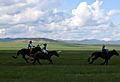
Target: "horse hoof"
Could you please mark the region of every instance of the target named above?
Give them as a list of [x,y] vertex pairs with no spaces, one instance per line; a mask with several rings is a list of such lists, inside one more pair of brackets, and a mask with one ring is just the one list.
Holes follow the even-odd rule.
[[102,65],[104,65],[104,63],[99,64]]
[[93,64],[91,62],[88,64]]
[[54,64],[52,63],[47,63],[50,64]]
[[35,65],[35,63],[31,63],[34,65]]
[[12,56],[12,58],[16,59],[18,57]]
[[106,65],[108,65],[107,63]]

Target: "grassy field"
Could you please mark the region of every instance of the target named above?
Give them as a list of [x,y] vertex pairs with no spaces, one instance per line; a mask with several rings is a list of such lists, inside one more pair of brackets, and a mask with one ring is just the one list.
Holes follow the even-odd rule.
[[[26,64],[24,60],[21,57],[21,56],[17,59],[16,60],[11,57],[11,56],[16,55],[17,50],[21,49],[22,48],[26,48],[27,46],[27,41],[12,41],[10,42],[0,42],[0,82],[42,82],[120,82],[120,57],[118,56],[114,56],[111,60],[109,65],[100,65],[101,61],[102,62],[104,61],[102,59],[98,59],[94,64],[90,65],[88,64],[87,59],[90,55],[92,52],[101,50],[101,46],[99,45],[86,45],[68,44],[62,44],[52,43],[48,43],[48,49],[51,50],[60,50],[62,51],[60,55],[60,57],[54,57],[52,58],[54,63],[53,65],[49,65],[48,62],[49,61],[41,60],[42,65],[36,64],[35,65],[28,63],[30,64]],[[115,49],[120,53],[120,46],[113,46],[110,45],[106,47],[110,50]],[[38,42],[35,42],[35,44],[36,46]]]

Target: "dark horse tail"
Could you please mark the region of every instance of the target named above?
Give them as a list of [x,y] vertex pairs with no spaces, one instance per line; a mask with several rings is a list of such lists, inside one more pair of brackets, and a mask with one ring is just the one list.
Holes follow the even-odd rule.
[[94,55],[94,54],[93,52],[89,58],[88,57],[88,62],[90,62],[90,60]]
[[12,56],[15,60],[19,55],[21,52],[21,50],[18,51],[16,56]]

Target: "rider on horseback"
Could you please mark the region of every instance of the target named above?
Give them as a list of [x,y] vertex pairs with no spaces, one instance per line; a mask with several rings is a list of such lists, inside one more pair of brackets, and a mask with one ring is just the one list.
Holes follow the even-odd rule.
[[102,54],[107,57],[108,57],[108,49],[105,48],[105,45],[103,45],[102,48]]
[[43,44],[44,48],[43,46],[42,51],[44,54],[48,54],[47,48],[47,44],[45,43]]
[[30,49],[30,53],[29,51],[30,57],[33,55],[32,52],[32,48],[34,47],[31,40],[30,42],[29,40],[28,49]]

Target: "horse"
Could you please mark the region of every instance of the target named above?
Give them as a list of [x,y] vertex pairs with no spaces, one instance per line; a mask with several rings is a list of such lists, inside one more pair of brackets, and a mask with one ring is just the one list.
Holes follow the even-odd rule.
[[[120,54],[114,49],[112,51],[108,51],[108,56],[103,55],[102,52],[98,51],[97,52],[94,52],[91,55],[88,59],[89,64],[92,64],[95,60],[98,59],[99,57],[105,60],[103,63],[100,64],[105,64],[108,65],[108,62],[113,55],[116,55],[117,57]],[[91,59],[92,58],[92,61],[90,61]],[[92,57],[93,57],[93,58]]]
[[[19,50],[18,51],[16,56],[11,56],[15,59],[20,55],[22,55],[22,58],[27,62],[25,63],[29,63],[26,57],[27,56],[25,55],[30,56],[30,49],[23,48]],[[39,47],[41,46],[39,46],[32,48],[32,50],[31,54],[33,54],[33,56],[36,52],[40,51],[41,52],[43,50]]]
[[53,64],[53,62],[51,58],[54,54],[55,56],[59,57],[59,53],[61,52],[57,51],[48,51],[48,54],[44,54],[40,52],[35,53],[33,56],[34,60],[33,59],[33,64],[37,63],[36,62],[36,61],[40,64],[42,63],[38,60],[40,59],[47,60],[49,61],[49,64]]

